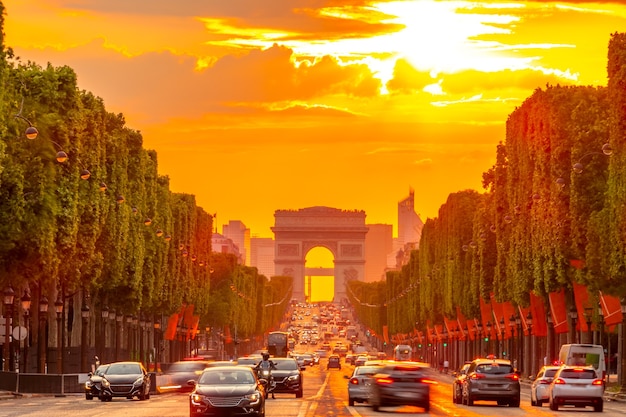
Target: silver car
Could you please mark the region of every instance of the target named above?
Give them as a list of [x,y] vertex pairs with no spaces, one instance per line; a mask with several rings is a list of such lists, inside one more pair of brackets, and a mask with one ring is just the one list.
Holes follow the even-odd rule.
[[549,404],[551,410],[556,411],[561,406],[567,405],[582,406],[592,406],[595,412],[603,412],[603,404],[604,381],[598,377],[596,370],[592,367],[570,366],[561,366],[556,373],[553,380],[549,386]]
[[541,368],[531,385],[531,405],[541,407],[543,403],[547,403],[549,398],[548,393],[549,386],[556,372],[559,368],[559,366],[547,365]]
[[433,373],[428,364],[413,362],[386,362],[372,378],[370,396],[368,400],[372,407],[373,411],[378,411],[382,407],[406,405],[422,407],[427,414],[430,409],[430,386],[437,383],[433,378]]
[[348,381],[348,400],[349,406],[354,406],[355,402],[363,403],[368,401],[371,381],[371,377],[381,369],[381,366],[377,365],[370,366],[356,366],[353,371],[353,372]]

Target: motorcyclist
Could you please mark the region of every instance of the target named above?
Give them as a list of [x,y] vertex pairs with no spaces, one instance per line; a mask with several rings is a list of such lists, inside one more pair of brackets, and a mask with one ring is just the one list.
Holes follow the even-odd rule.
[[273,390],[273,383],[274,385],[273,377],[271,373],[272,370],[276,369],[276,364],[272,361],[271,361],[269,352],[265,351],[262,354],[262,359],[254,368],[258,375],[261,376],[263,370],[269,370],[269,377],[267,381],[267,390],[271,391],[273,400],[275,397]]

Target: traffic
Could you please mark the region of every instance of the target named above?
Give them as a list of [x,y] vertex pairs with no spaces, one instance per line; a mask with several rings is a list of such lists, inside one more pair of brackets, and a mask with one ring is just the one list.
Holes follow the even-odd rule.
[[[509,360],[490,356],[473,360],[447,372],[426,362],[416,361],[411,346],[395,345],[390,357],[370,345],[351,316],[339,320],[344,325],[337,325],[333,316],[324,324],[312,318],[328,315],[327,308],[340,311],[337,307],[300,304],[294,306],[296,319],[285,323],[284,329],[267,335],[266,345],[257,351],[246,352],[230,361],[193,357],[172,364],[156,378],[157,386],[152,389],[141,364],[125,363],[101,364],[86,383],[84,396],[25,396],[4,402],[0,408],[0,417],[29,416],[41,415],[43,409],[48,417],[88,415],[179,416],[197,417],[219,415],[235,415],[293,417],[335,416],[370,417],[383,413],[404,415],[495,416],[556,415],[565,411],[580,416],[601,412],[609,416],[622,415],[626,410],[624,403],[603,401],[604,380],[594,366],[580,364],[587,358],[596,359],[593,349],[566,345],[562,350],[564,365],[543,367],[534,381],[523,381]],[[298,312],[309,313],[299,320]]]

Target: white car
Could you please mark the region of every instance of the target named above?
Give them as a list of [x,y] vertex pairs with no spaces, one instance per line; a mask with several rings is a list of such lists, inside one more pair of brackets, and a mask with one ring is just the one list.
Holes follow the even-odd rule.
[[578,407],[585,406],[592,406],[595,412],[603,412],[604,381],[599,377],[595,369],[591,366],[587,367],[579,366],[570,366],[564,365],[558,369],[550,385],[548,394],[550,409],[556,412],[560,406],[569,405],[573,405]]
[[548,392],[549,386],[556,372],[561,367],[552,365],[546,365],[541,368],[531,385],[531,405],[541,407],[543,403],[547,403],[549,399]]

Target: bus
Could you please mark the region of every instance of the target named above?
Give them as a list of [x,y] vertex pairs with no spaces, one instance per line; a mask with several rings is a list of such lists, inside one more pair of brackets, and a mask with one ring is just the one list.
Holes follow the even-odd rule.
[[394,349],[394,360],[399,361],[411,361],[412,359],[412,348],[408,345],[397,345]]
[[267,349],[271,356],[278,357],[287,357],[289,350],[289,332],[275,331],[268,334],[267,343]]

